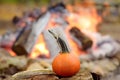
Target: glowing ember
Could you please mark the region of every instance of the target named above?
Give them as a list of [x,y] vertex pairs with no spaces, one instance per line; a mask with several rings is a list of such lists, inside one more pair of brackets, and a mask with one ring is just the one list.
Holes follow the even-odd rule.
[[6,49],[10,54],[12,56],[16,56],[15,52],[14,52],[10,49],[6,48]]

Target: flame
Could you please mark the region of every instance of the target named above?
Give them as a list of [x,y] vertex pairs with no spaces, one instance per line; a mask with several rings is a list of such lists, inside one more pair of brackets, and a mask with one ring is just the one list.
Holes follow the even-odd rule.
[[[69,24],[65,31],[66,34],[69,42],[72,49],[72,51],[71,49],[72,53],[78,54],[78,55],[83,53],[84,55],[86,52],[79,49],[77,44],[72,40],[69,34],[69,29],[70,29],[75,26],[75,27],[79,28],[82,32],[91,38],[94,42],[93,44],[95,44],[95,40],[93,39],[96,39],[89,34],[89,33],[93,33],[98,31],[97,25],[102,21],[101,17],[99,16],[95,7],[93,3],[88,4],[84,3],[86,4],[78,4],[77,2],[77,4],[73,6],[69,4],[70,5],[66,5],[68,6],[66,7],[69,12],[69,14],[68,14],[63,18],[67,21],[68,21]],[[30,55],[31,58],[42,57],[44,57],[49,58],[50,56],[50,54],[46,46],[44,38],[42,34],[41,33]],[[61,16],[55,13],[53,13],[52,12],[51,17],[46,28],[47,29],[54,27],[58,25],[58,26],[61,25],[54,22],[55,18],[59,17]],[[11,50],[7,50],[9,51],[11,55],[15,56],[15,52],[14,54]],[[42,8],[44,13],[45,9],[45,8]]]
[[31,58],[35,58],[41,56],[39,57],[44,57],[49,58],[50,56],[48,49],[47,50],[46,45],[42,34],[41,34],[38,39],[38,40],[33,49],[30,56]]
[[10,54],[12,56],[16,56],[16,53],[14,52],[9,48],[5,48]]
[[102,23],[102,18],[98,15],[97,10],[96,8],[93,0],[85,0],[80,3],[75,3],[75,5],[74,6],[68,5],[68,10],[72,12],[71,13],[68,17],[68,19],[67,19],[70,24],[70,25],[75,26],[82,30],[86,30],[92,32],[97,32],[98,27],[97,26],[101,21]]
[[[101,16],[100,18],[96,10],[96,8],[92,5],[94,4],[89,4],[93,6],[89,7],[86,7],[86,3],[84,8],[84,5],[81,5],[83,6],[77,4],[77,6],[67,5],[67,8],[70,13],[70,14],[67,15],[67,17],[65,17],[65,21],[66,19],[69,23],[69,25],[66,29],[65,32],[66,34],[71,47],[72,47],[72,53],[74,53],[78,55],[81,54],[86,54],[86,52],[81,50],[80,51],[80,47],[79,49],[78,46],[71,38],[69,34],[69,29],[74,26],[78,28],[85,34],[91,37],[89,34],[89,33],[96,32],[97,32],[97,26],[101,21]],[[35,58],[39,56],[51,57],[50,56],[50,54],[47,48],[46,49],[45,41],[42,34],[39,37],[39,38],[35,46],[34,47],[30,56],[31,58]],[[58,24],[54,22],[55,18],[59,17],[60,16],[55,13],[53,13],[52,12],[51,17],[48,24],[46,28],[47,29],[57,26]],[[92,39],[94,39],[93,37]]]
[[97,26],[100,22],[101,20],[99,16],[96,16],[97,12],[95,15],[90,13],[88,13],[85,11],[81,11],[80,15],[79,13],[71,13],[69,17],[68,16],[67,21],[71,24],[69,25],[74,26],[78,28],[83,31],[84,30],[86,30],[92,32],[97,32]]
[[93,46],[96,45],[95,39],[92,35],[91,37],[91,34],[98,32],[98,24],[102,22],[102,18],[98,15],[96,8],[94,5],[95,4],[90,4],[90,5],[89,7],[87,3],[87,6],[83,4],[82,5],[82,6],[77,4],[77,6],[76,4],[73,8],[71,5],[68,5],[68,9],[71,13],[68,15],[66,19],[69,23],[70,24],[67,29],[67,34],[68,40],[70,44],[70,46],[71,46],[73,50],[71,50],[75,52],[73,53],[81,54],[85,54],[86,52],[79,49],[77,44],[74,44],[76,43],[72,40],[71,39],[71,38],[68,31],[69,31],[69,29],[75,26],[76,27],[81,30],[84,34],[93,40]]

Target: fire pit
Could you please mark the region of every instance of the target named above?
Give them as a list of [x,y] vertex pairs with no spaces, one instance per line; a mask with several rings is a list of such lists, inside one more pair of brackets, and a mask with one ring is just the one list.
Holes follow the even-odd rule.
[[[120,63],[120,42],[114,39],[110,36],[102,35],[98,30],[98,26],[102,23],[102,19],[97,13],[96,7],[93,4],[88,7],[89,6],[87,5],[79,4],[73,5],[75,6],[69,5],[65,5],[61,3],[50,7],[49,8],[42,11],[43,10],[37,9],[33,10],[33,12],[27,12],[30,14],[25,14],[22,18],[16,17],[14,17],[13,21],[16,26],[19,26],[19,29],[15,31],[17,32],[12,32],[8,34],[5,34],[0,37],[1,42],[0,46],[3,48],[0,52],[4,54],[0,54],[0,65],[4,65],[0,67],[0,78],[2,79],[6,79],[4,78],[10,79],[12,75],[13,75],[12,79],[19,80],[17,79],[36,80],[36,79],[40,80],[42,79],[47,80],[51,79],[52,80],[73,80],[73,79],[77,80],[81,79],[82,80],[101,80],[110,80],[107,78],[111,77],[111,79],[117,80],[119,79],[120,69],[119,71]],[[56,42],[51,36],[48,31],[48,29],[52,29],[50,28],[54,29],[55,33],[56,33],[65,37],[63,38],[67,43],[73,53],[79,57],[81,64],[81,68],[79,72],[75,75],[71,77],[66,78],[62,77],[60,77],[53,72],[52,70],[51,63],[54,58],[60,50]],[[89,8],[90,11],[88,11],[88,8]],[[12,36],[11,40],[10,36]],[[24,72],[19,72],[22,71]]]

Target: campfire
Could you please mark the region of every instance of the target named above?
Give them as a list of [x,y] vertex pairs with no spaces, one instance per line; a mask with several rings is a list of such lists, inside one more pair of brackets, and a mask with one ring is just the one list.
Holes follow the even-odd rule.
[[[59,51],[58,45],[56,45],[56,41],[51,36],[48,32],[48,29],[54,29],[55,32],[65,37],[64,39],[67,43],[68,41],[68,47],[69,45],[71,51],[79,57],[81,61],[83,60],[87,61],[98,60],[102,58],[106,58],[108,57],[110,58],[116,55],[116,53],[120,51],[120,44],[110,36],[106,35],[102,35],[99,31],[99,26],[102,22],[102,18],[98,15],[97,10],[94,3],[92,3],[86,4],[86,3],[70,5],[65,5],[62,3],[60,3],[53,6],[50,6],[47,10],[46,8],[40,9],[35,9],[31,12],[26,13],[22,18],[20,18],[16,16],[13,18],[13,22],[16,26],[20,26],[19,27],[16,31],[9,34],[6,34],[1,37],[1,47],[5,49],[9,52],[11,56],[26,56],[27,58],[34,59],[45,59],[50,60],[54,58],[57,54]],[[82,67],[83,67],[87,68],[86,64],[82,62]],[[92,71],[100,73],[100,70],[98,70],[95,66],[96,70]],[[110,63],[108,59],[104,60],[109,63]],[[101,76],[105,74],[101,72]],[[91,71],[93,68],[90,68]],[[39,65],[37,64],[35,63],[35,65]],[[117,63],[116,66],[118,66]]]
[[[54,28],[57,26],[61,27],[63,30],[67,38],[71,48],[77,55],[80,55],[89,54],[96,58],[105,57],[106,55],[110,56],[117,52],[119,50],[115,47],[119,46],[117,44],[111,37],[107,36],[102,36],[99,32],[99,24],[101,24],[102,20],[102,19],[98,14],[96,9],[93,3],[90,3],[89,6],[84,4],[77,4],[73,6],[71,5],[66,6],[62,4],[59,4],[49,8],[48,11],[41,11],[41,13],[40,14],[39,9],[37,9],[29,14],[27,18],[26,17],[26,22],[24,21],[21,22],[21,20],[16,23],[16,24],[24,28],[19,33],[19,35],[16,40],[13,44],[13,48],[12,48],[16,55],[27,55],[31,57],[31,58],[42,57],[50,58],[53,56],[51,56],[53,52],[47,47],[54,46],[49,43],[51,41],[46,40],[45,38],[49,36],[48,34],[47,36],[45,32],[47,29]],[[103,49],[104,45],[108,46],[107,50]],[[14,22],[17,21],[16,17],[15,19],[14,17]],[[25,24],[23,27],[23,23]],[[30,23],[25,23],[28,22]],[[36,23],[33,23],[34,22]],[[86,41],[88,42],[85,42]]]
[[50,57],[50,54],[47,48],[46,47],[45,41],[43,37],[43,35],[40,35],[37,42],[36,43],[32,51],[30,56],[31,58],[35,58],[40,56],[42,59],[42,57],[45,58],[43,57],[48,58]]
[[[76,27],[79,31],[80,29],[80,34],[82,34],[84,38],[84,36],[85,36],[91,40],[92,39],[90,35],[87,34],[92,33],[93,33],[97,32],[97,28],[99,23],[100,23],[100,15],[99,17],[96,11],[94,6],[92,4],[91,9],[92,12],[91,13],[86,10],[81,10],[85,8],[85,6],[83,6],[79,5],[74,7],[70,6],[74,9],[73,10],[71,13],[69,9],[68,10],[62,5],[59,6],[59,5],[54,8],[54,7],[49,10],[50,12],[52,12],[47,15],[47,12],[43,14],[46,14],[44,17],[46,18],[44,18],[46,21],[47,17],[45,16],[50,16],[49,17],[49,18],[48,22],[44,23],[44,25],[42,28],[40,22],[42,19],[40,18],[41,20],[38,19],[37,23],[36,21],[36,25],[38,25],[39,30],[37,30],[34,32],[32,33],[36,34],[36,37],[34,38],[37,38],[34,42],[29,51],[24,54],[29,54],[34,57],[36,56],[36,57],[40,55],[38,54],[48,54],[46,55],[50,54],[46,47],[46,43],[44,39],[44,35],[42,34],[44,31],[45,28],[46,30],[53,27],[58,26],[62,27],[63,28],[65,33],[66,33],[68,39],[71,46],[72,47],[77,48],[72,51],[78,50],[77,49],[78,45],[77,45],[74,40],[75,39],[71,40],[71,35],[69,31],[74,27]],[[26,35],[29,35],[30,33],[30,38],[29,36],[28,39],[28,40],[31,39],[32,32],[33,31],[29,32],[29,34]],[[83,50],[78,49],[79,50],[75,53],[81,54],[79,53]],[[58,12],[56,11],[55,13],[55,8],[58,8],[59,11]],[[38,28],[34,28],[36,27],[34,25],[32,29],[34,29],[34,30]],[[59,10],[59,7],[63,8],[63,10]],[[20,33],[23,37],[26,37],[22,35],[25,33]],[[24,46],[25,44],[21,45],[23,44],[19,43],[20,45]],[[80,47],[85,46],[79,44]],[[26,42],[26,45],[30,44]],[[79,8],[78,10],[74,10],[78,8]],[[74,28],[73,30],[73,35],[74,33]],[[38,50],[41,48],[43,50]],[[25,34],[27,33],[25,30],[24,32],[26,32]],[[31,15],[35,16],[34,14]],[[19,50],[18,54],[20,52]],[[35,17],[30,17],[33,18]],[[39,46],[40,48],[37,47]],[[23,54],[22,52],[21,55]],[[26,24],[25,26],[27,26]],[[40,35],[40,39],[39,37]],[[81,35],[80,37],[82,37]],[[24,48],[26,48],[25,46]],[[37,32],[39,33],[36,33]],[[80,44],[80,41],[79,42]],[[14,52],[14,49],[13,50]],[[27,49],[26,50],[27,52]]]

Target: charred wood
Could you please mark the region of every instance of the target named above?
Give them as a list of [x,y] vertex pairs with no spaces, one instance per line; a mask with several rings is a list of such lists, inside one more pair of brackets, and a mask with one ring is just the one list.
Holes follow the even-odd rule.
[[51,14],[47,13],[41,17],[38,21],[27,27],[23,28],[23,29],[20,34],[17,38],[12,48],[13,51],[18,55],[29,55],[27,54],[31,53],[32,49],[34,46],[40,34],[44,29],[47,25],[48,20],[49,22],[50,15]]
[[28,29],[28,27],[24,27],[22,31],[20,33],[16,39],[16,40],[12,48],[13,51],[18,55],[27,55],[27,52],[24,47],[25,47],[25,43],[26,43],[29,35],[31,31],[31,30],[30,26]]
[[78,28],[74,27],[69,30],[71,31],[69,31],[72,36],[72,38],[79,46],[82,50],[86,50],[91,47],[92,47],[92,43],[93,44],[92,40],[83,34]]

